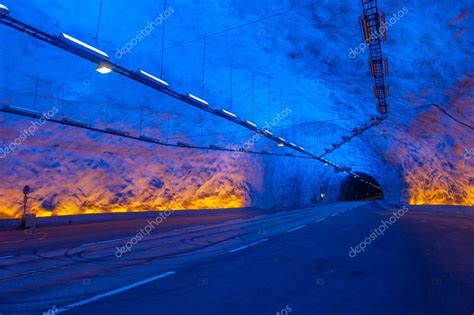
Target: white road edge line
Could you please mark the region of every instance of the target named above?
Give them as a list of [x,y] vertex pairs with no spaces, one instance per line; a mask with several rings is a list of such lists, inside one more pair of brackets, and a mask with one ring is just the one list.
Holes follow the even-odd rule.
[[0,257],[0,259],[6,259],[15,257],[11,255],[9,256],[4,256]]
[[305,225],[303,225],[289,230],[286,232],[292,232],[303,228],[307,226]]
[[128,239],[130,239],[130,237],[126,237],[122,238],[116,239],[101,241],[89,243],[79,245],[81,246],[85,246],[97,244],[106,243],[116,241]]
[[228,251],[229,253],[233,253],[247,248],[251,245],[245,245]]
[[262,240],[251,243],[250,246],[252,246],[260,244],[264,242],[268,241],[268,239],[262,239]]
[[338,215],[340,213],[335,213],[331,215],[332,217]]
[[70,304],[59,309],[55,313],[55,314],[68,311],[69,310],[98,300],[103,298],[123,292],[134,288],[154,281],[168,276],[177,273],[174,271],[170,271],[138,282],[123,287],[118,289],[103,293],[81,301],[74,303]]
[[314,223],[319,222],[324,220],[327,218],[323,218],[319,219],[313,222],[316,222]]

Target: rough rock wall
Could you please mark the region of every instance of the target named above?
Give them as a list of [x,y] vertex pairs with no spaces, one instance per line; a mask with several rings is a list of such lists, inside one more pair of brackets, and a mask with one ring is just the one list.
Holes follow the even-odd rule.
[[[342,119],[322,130],[306,128],[305,132],[277,129],[282,135],[316,153],[322,153],[321,138],[330,137],[326,145],[346,134],[376,112],[366,52],[351,59],[348,51],[361,43],[358,21],[361,10],[359,3],[324,1],[311,5],[303,1],[260,1],[251,3],[234,1],[167,1],[176,11],[166,19],[165,39],[161,24],[118,59],[116,52],[136,37],[137,33],[163,13],[163,6],[155,0],[143,0],[138,4],[104,1],[98,34],[98,2],[78,0],[45,2],[38,0],[16,2],[5,0],[14,16],[54,34],[65,31],[108,52],[113,60],[132,69],[142,68],[162,77],[178,90],[203,96],[212,106],[230,109],[244,119],[253,119],[259,125],[273,118],[284,106],[292,106],[292,116],[284,125],[350,117],[361,119]],[[305,204],[320,192],[321,183],[328,183],[328,196],[336,198],[343,176],[317,163],[286,158],[258,158],[250,156],[233,160],[226,154],[183,151],[156,151],[153,147],[71,130],[52,131],[45,127],[37,136],[29,138],[14,155],[0,161],[2,208],[4,213],[18,213],[19,190],[25,181],[33,185],[44,215],[74,211],[124,211],[125,206],[140,210],[151,206],[198,207],[289,204]],[[407,2],[408,13],[389,29],[383,53],[389,58],[392,113],[388,121],[329,157],[333,160],[374,176],[384,189],[387,199],[427,203],[472,204],[472,159],[464,159],[463,154],[473,148],[471,132],[433,109],[397,113],[433,102],[440,103],[455,116],[472,124],[472,42],[473,1]],[[102,77],[93,70],[96,66],[2,26],[0,35],[5,44],[0,47],[0,103],[47,110],[55,103],[62,115],[102,126],[108,117],[108,124],[137,134],[140,127],[148,134],[163,139],[209,145],[242,144],[249,136],[215,119],[112,74]],[[11,143],[28,123],[2,114],[0,140],[3,147]],[[389,16],[404,7],[398,0],[383,0],[378,5]],[[63,180],[59,195],[39,188]],[[262,141],[257,147],[271,151],[281,150]],[[148,173],[149,167],[159,174],[153,177]],[[169,202],[169,194],[180,198]],[[88,178],[101,184],[94,187]],[[78,186],[88,187],[82,194]]]
[[[38,133],[3,158],[0,165],[1,180],[0,185],[0,217],[18,217],[21,212],[22,192],[23,185],[30,185],[32,189],[30,204],[31,211],[41,216],[110,212],[142,211],[164,209],[199,209],[232,208],[251,206],[254,198],[262,189],[262,168],[257,159],[247,156],[235,160],[230,154],[180,149],[165,148],[161,146],[143,144],[128,140],[97,135],[93,137],[66,127],[44,126]],[[15,121],[15,127],[6,127],[7,122],[2,118],[1,135],[7,138],[16,137],[18,132],[29,127],[25,122]]]

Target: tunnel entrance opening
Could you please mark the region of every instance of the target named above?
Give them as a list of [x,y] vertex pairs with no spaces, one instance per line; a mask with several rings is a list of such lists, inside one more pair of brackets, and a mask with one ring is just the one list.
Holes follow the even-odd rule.
[[359,177],[348,175],[344,180],[341,187],[341,192],[340,199],[345,201],[364,200],[378,200],[383,199],[383,190],[376,187],[381,187],[379,183],[371,176],[365,173],[359,172],[355,172]]

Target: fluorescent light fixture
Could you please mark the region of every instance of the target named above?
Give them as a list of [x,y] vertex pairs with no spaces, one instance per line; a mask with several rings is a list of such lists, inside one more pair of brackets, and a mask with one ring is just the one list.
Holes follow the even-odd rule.
[[128,132],[121,130],[113,128],[106,128],[106,131],[112,134],[122,136],[129,136],[129,132]]
[[283,142],[285,142],[287,141],[283,138],[279,137],[277,138]]
[[246,122],[249,126],[250,125],[254,127],[258,127],[257,126],[256,124],[252,122],[247,120]]
[[102,74],[107,74],[111,72],[112,72],[112,70],[108,65],[104,64],[99,64],[98,66],[97,64],[96,71]]
[[10,10],[9,9],[6,5],[0,4],[0,14],[5,15],[9,15]]
[[86,128],[90,128],[91,125],[87,123],[80,121],[72,119],[66,117],[61,120],[65,123],[65,124],[74,126],[79,127]]
[[290,142],[290,144],[291,146],[296,147],[296,144]]
[[299,147],[299,149],[304,151],[305,149],[303,147]]
[[137,72],[140,77],[145,78],[152,81],[152,82],[157,84],[163,87],[169,87],[169,84],[165,81],[144,71],[142,70],[138,70],[138,72]]
[[12,113],[26,116],[36,118],[40,117],[40,112],[33,110],[19,107],[15,106],[5,105],[3,108],[4,111]]
[[188,95],[187,93],[187,97],[192,100],[196,101],[202,104],[207,106],[208,104],[209,106],[208,102],[200,98],[189,93]]
[[224,109],[221,110],[221,111],[226,114],[235,118],[238,118],[236,117],[238,116],[233,113]]
[[268,134],[273,136],[273,132],[272,134],[269,130],[263,129],[264,132]]
[[109,59],[109,55],[102,51],[79,40],[69,35],[64,33],[60,33],[59,37],[65,41],[67,41],[72,44],[78,48],[84,49],[84,48],[100,57],[107,59]]

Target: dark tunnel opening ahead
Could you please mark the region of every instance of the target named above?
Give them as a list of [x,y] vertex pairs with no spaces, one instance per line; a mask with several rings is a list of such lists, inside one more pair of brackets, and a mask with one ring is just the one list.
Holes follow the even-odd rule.
[[354,172],[361,177],[359,178],[352,175],[348,175],[343,182],[341,188],[341,192],[340,199],[346,201],[353,200],[378,200],[383,199],[383,190],[376,187],[381,187],[379,183],[371,176],[365,173],[359,172]]

